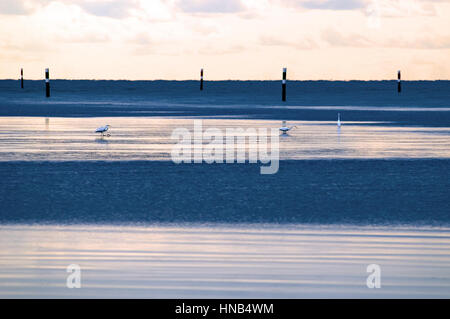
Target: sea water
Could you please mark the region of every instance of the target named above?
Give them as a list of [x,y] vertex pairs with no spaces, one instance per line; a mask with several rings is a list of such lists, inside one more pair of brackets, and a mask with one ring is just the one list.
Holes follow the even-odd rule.
[[[204,91],[200,92],[196,81],[52,81],[52,98],[45,99],[42,81],[26,81],[24,90],[19,89],[17,81],[0,81],[0,254],[0,294],[4,297],[273,297],[448,297],[450,289],[450,124],[449,81],[423,82],[406,82],[400,96],[395,90],[395,81],[305,82],[288,82],[288,102],[280,102],[280,83],[269,81],[236,81],[206,82]],[[203,128],[278,128],[283,120],[298,127],[280,138],[280,169],[275,175],[261,175],[256,164],[174,164],[169,154],[175,142],[170,137],[174,128],[192,129],[194,120],[202,120]],[[381,288],[371,289],[366,286],[367,266],[375,263],[381,267]],[[66,288],[67,265],[81,266],[81,289]],[[94,129],[105,124],[111,124],[110,137],[95,135]],[[342,129],[336,127],[338,111],[341,115]]]

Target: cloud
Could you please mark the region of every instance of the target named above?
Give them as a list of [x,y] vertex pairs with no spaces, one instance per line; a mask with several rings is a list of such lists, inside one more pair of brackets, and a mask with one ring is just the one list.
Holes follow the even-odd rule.
[[439,37],[433,36],[435,37],[418,37],[414,39],[409,40],[401,39],[396,39],[392,38],[386,41],[385,46],[395,48],[421,49],[429,49],[433,50],[446,49],[450,49],[450,36],[443,36]]
[[26,7],[22,1],[18,0],[1,0],[0,3],[0,14],[11,15],[25,15],[27,14],[32,11],[27,7]]
[[213,48],[210,46],[204,46],[199,49],[198,52],[199,53],[203,55],[219,55],[234,54],[239,53],[245,51],[246,47],[242,45],[238,44],[234,44],[236,45],[232,45],[225,47],[217,48],[219,47]]
[[59,43],[77,44],[81,43],[85,44],[90,43],[103,43],[107,42],[111,40],[110,36],[107,34],[85,33],[81,33],[77,32],[79,33],[69,33],[59,34],[55,35],[54,39]]
[[348,33],[342,34],[331,28],[321,32],[321,40],[328,45],[332,47],[344,47],[367,48],[392,48],[409,49],[432,50],[450,49],[450,35],[445,35],[421,36],[417,35],[413,38],[407,39],[400,37],[396,38],[392,37],[386,38],[370,39],[362,34],[352,33]]
[[144,46],[148,45],[152,45],[154,44],[154,40],[150,37],[148,33],[142,32],[137,34],[136,34],[129,38],[128,41],[130,43],[140,45],[144,45]]
[[128,16],[129,10],[137,7],[136,0],[54,0],[56,1],[48,0],[0,0],[0,14],[5,14],[26,15],[31,14],[40,9],[42,9],[54,3],[61,3],[67,5],[75,5],[83,9],[87,13],[95,16],[117,18],[122,18]]
[[109,17],[114,18],[123,18],[128,16],[128,11],[135,5],[134,1],[126,0],[109,0],[107,1],[86,1],[79,3],[77,3],[82,9],[91,14],[97,16]]
[[301,40],[293,42],[284,40],[277,37],[264,35],[266,36],[264,36],[260,37],[259,42],[260,45],[267,46],[272,46],[291,47],[297,49],[304,50],[308,50],[318,48],[319,46],[316,41],[310,38],[301,39]]
[[379,0],[271,0],[276,1],[283,6],[303,8],[309,10],[331,10],[335,11],[346,10],[359,10],[365,8],[369,2]]
[[189,13],[234,13],[243,11],[245,8],[242,4],[240,0],[179,0],[177,3],[178,7],[183,11]]
[[[375,15],[380,17],[393,18],[397,18],[415,16],[432,16],[436,15],[436,11],[435,4],[441,1],[437,0],[395,0],[397,1],[389,0],[373,0],[369,2],[366,8],[366,15],[371,16]],[[448,1],[449,0],[444,0],[441,2]]]
[[385,17],[402,17],[414,15],[423,15],[428,16],[436,14],[435,4],[450,2],[450,0],[271,0],[273,1],[277,1],[283,5],[297,7],[308,10],[329,10],[333,11],[354,10],[365,10],[367,15],[374,14]]
[[333,10],[352,10],[364,8],[366,5],[365,0],[313,0],[311,1],[302,1],[299,5],[307,9]]
[[334,47],[369,47],[375,44],[370,40],[364,36],[359,34],[353,33],[346,33],[345,35],[333,29],[330,28],[323,31],[321,35],[321,39],[326,43]]
[[450,35],[437,34],[431,35],[417,35],[413,38],[406,39],[401,37],[386,37],[370,38],[365,35],[354,32],[340,32],[333,28],[328,28],[321,31],[316,40],[310,36],[301,38],[296,41],[290,41],[277,37],[264,35],[259,38],[259,45],[266,46],[288,47],[300,50],[306,50],[330,48],[382,48],[432,50],[441,50],[450,49]]

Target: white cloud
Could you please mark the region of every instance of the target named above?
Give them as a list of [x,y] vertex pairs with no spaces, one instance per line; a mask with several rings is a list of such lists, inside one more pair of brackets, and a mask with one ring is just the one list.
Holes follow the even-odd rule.
[[240,0],[178,0],[177,4],[182,11],[190,13],[234,13],[242,11],[245,9],[243,5]]
[[24,2],[19,0],[1,0],[0,3],[0,14],[9,15],[25,15],[30,13],[31,12],[30,8],[26,6]]
[[316,0],[309,0],[307,1],[299,1],[299,5],[307,9],[314,9],[337,10],[351,10],[364,8],[367,3],[363,0],[324,0],[320,1]]
[[87,12],[94,15],[115,18],[123,18],[129,15],[129,10],[133,8],[136,4],[135,1],[129,0],[107,0],[105,1],[88,1],[78,2],[77,4],[83,8]]

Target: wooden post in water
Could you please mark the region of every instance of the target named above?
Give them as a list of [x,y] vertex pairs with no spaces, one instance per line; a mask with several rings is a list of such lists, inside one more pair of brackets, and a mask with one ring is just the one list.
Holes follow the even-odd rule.
[[283,72],[282,87],[282,101],[286,101],[286,76],[287,68],[283,68]]
[[200,90],[203,90],[203,69],[202,67],[200,74]]
[[45,70],[45,75],[46,91],[46,97],[49,98],[50,96],[50,91],[49,74],[49,70],[47,67]]
[[398,70],[398,93],[401,93],[401,72],[402,71]]
[[23,72],[23,68],[21,68],[21,86],[22,90],[24,87]]

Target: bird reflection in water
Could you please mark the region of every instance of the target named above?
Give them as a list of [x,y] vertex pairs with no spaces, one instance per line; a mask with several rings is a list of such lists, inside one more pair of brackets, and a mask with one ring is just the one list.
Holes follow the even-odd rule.
[[105,136],[100,136],[102,137],[97,138],[94,140],[96,143],[103,144],[109,144],[109,141],[105,138],[103,137]]

